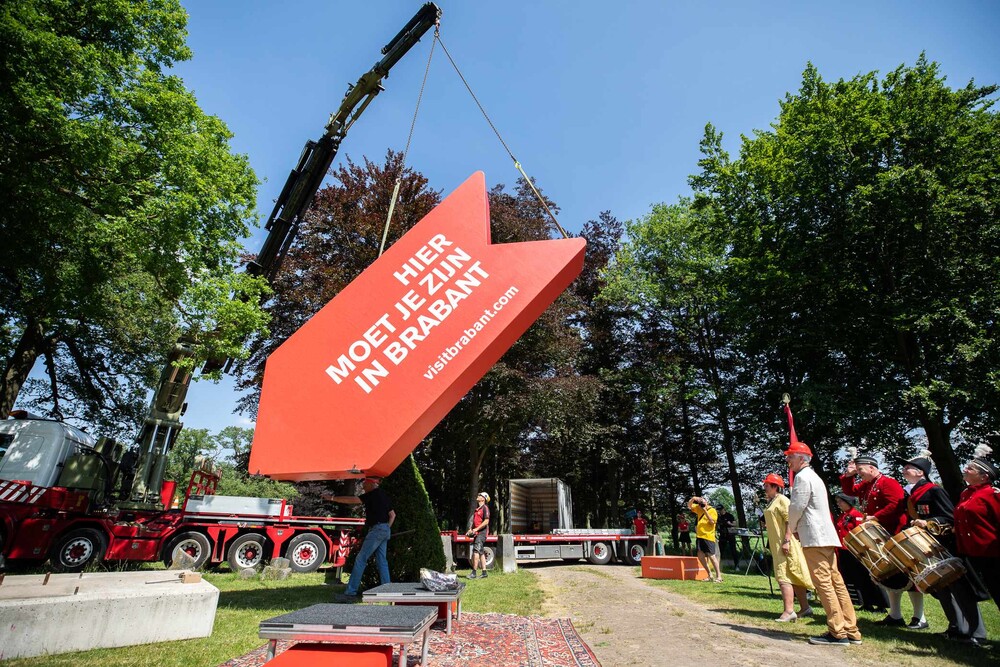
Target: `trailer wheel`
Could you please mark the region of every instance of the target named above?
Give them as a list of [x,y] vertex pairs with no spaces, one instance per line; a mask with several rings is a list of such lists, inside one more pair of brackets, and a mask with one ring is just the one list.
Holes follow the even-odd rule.
[[482,552],[482,558],[485,562],[485,569],[493,569],[494,564],[496,555],[496,551],[494,547],[488,545],[484,545]]
[[163,561],[167,567],[171,566],[175,560],[181,557],[182,552],[193,559],[191,570],[201,570],[209,559],[212,548],[208,538],[200,532],[190,531],[176,536],[169,544],[164,556]]
[[608,544],[603,542],[596,542],[591,545],[591,552],[588,559],[592,564],[599,565],[604,565],[610,562],[612,556],[612,552]]
[[626,547],[623,553],[623,560],[625,564],[634,566],[635,565],[639,565],[646,552],[645,545],[639,542],[631,542],[626,543]]
[[289,560],[292,571],[300,573],[308,573],[316,571],[327,558],[327,547],[323,539],[312,533],[303,533],[291,539],[285,555]]
[[50,557],[55,570],[65,572],[79,572],[92,563],[100,562],[103,558],[106,548],[105,537],[98,531],[91,528],[80,528],[68,532],[59,538],[54,546]]
[[248,533],[235,539],[229,548],[227,561],[235,573],[248,568],[255,568],[265,560],[266,539],[263,535],[255,533]]

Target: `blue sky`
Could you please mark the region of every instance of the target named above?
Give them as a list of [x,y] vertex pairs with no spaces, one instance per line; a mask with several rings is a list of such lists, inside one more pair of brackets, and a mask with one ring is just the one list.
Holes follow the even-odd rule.
[[[736,152],[740,136],[766,127],[777,117],[779,100],[799,87],[802,71],[810,60],[828,81],[913,63],[922,51],[939,63],[952,86],[1000,83],[1000,3],[993,1],[841,1],[594,2],[589,0],[481,2],[442,0],[441,37],[518,160],[561,209],[560,222],[573,232],[606,209],[623,221],[643,216],[654,202],[673,201],[689,192],[686,178],[697,170],[698,143],[709,121],[725,134],[727,149]],[[230,0],[185,0],[193,59],[175,68],[206,111],[222,118],[234,133],[233,148],[246,155],[263,183],[257,198],[265,216],[306,140],[317,139],[348,87],[380,58],[379,51],[423,3],[407,0],[361,2]],[[517,171],[437,47],[407,163],[447,194],[477,169],[485,172],[488,185],[515,183]],[[381,158],[388,149],[403,149],[432,40],[429,34],[393,69],[384,91],[352,128],[337,159]],[[217,430],[232,423],[250,423],[232,413],[235,403],[231,380],[215,385],[203,382],[191,388],[186,425]],[[250,251],[259,250],[260,235],[246,241]]]

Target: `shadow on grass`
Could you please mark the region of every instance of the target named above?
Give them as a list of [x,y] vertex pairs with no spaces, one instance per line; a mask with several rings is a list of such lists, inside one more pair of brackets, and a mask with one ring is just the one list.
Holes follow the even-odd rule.
[[858,625],[863,637],[875,639],[893,645],[893,651],[915,657],[940,657],[960,664],[971,665],[998,665],[995,641],[991,651],[990,642],[985,642],[979,647],[964,645],[944,638],[936,632],[920,631],[911,631],[903,629],[884,628],[864,619],[859,619]]
[[298,609],[317,604],[335,602],[334,596],[343,590],[343,586],[310,585],[262,589],[226,591],[220,592],[219,603],[219,608],[251,610]]
[[[760,619],[766,621],[774,621],[782,612],[780,604],[773,610],[759,610],[728,608],[715,608],[709,610],[723,614],[730,613],[737,613],[743,616]],[[821,615],[817,617],[809,617],[797,619],[795,627],[808,627],[817,623],[825,627],[825,617]],[[777,629],[773,631],[782,634]]]
[[749,626],[732,623],[715,623],[721,627],[725,627],[737,632],[769,638],[774,640],[792,642],[802,642],[803,638],[801,635],[791,634],[779,631],[775,631]]

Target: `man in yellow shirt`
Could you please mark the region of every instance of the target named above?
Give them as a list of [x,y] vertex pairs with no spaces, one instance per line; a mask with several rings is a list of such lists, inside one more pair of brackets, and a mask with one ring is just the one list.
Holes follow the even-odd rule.
[[709,574],[710,581],[723,582],[715,533],[718,516],[717,510],[711,506],[708,500],[703,497],[692,497],[689,503],[689,507],[696,517],[696,535],[697,555],[702,565]]

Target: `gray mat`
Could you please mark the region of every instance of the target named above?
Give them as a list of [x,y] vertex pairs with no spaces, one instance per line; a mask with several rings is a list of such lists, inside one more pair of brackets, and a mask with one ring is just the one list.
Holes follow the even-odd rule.
[[285,630],[297,628],[330,628],[339,629],[349,626],[357,626],[414,632],[430,617],[436,619],[438,612],[437,607],[426,606],[377,606],[350,604],[330,604],[316,604],[300,610],[265,620],[260,623],[260,630]]

